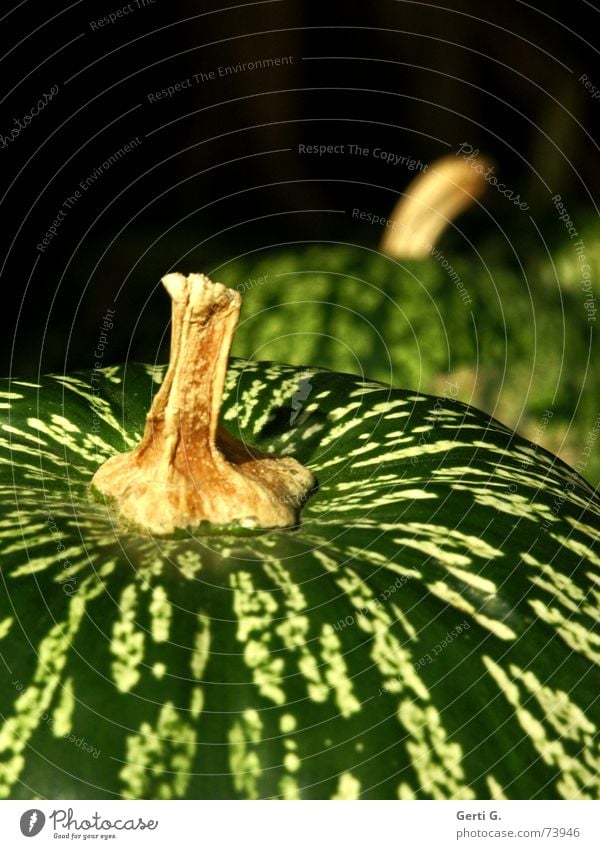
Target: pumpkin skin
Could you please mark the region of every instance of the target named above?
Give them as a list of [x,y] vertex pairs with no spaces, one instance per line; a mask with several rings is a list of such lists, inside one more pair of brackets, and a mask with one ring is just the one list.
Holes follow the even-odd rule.
[[[292,455],[315,472],[320,487],[305,505],[298,529],[255,534],[184,534],[169,540],[120,531],[106,506],[89,496],[90,478],[105,459],[136,444],[164,369],[137,365],[24,381],[9,381],[2,396],[2,587],[0,617],[0,794],[12,798],[598,798],[600,794],[598,635],[600,504],[587,484],[558,459],[471,407],[332,372],[234,360],[229,369],[221,420],[233,435],[263,450]],[[298,413],[295,398],[307,381],[311,388]]]
[[[524,436],[556,453],[594,485],[600,483],[600,451],[582,453],[587,443],[598,439],[597,387],[600,383],[600,355],[594,326],[596,318],[585,306],[587,299],[581,288],[581,267],[571,243],[558,250],[552,261],[532,258],[522,266],[519,257],[498,255],[498,245],[491,256],[466,256],[443,246],[436,257],[401,262],[382,255],[379,251],[348,244],[292,245],[263,249],[215,266],[212,275],[244,293],[242,320],[235,337],[233,353],[244,358],[312,364],[434,394],[446,394],[484,410]],[[586,259],[593,272],[599,268],[596,231],[585,235]]]

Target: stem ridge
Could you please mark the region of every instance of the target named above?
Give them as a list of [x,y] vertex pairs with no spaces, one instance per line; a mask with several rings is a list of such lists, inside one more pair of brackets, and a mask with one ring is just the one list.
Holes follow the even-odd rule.
[[172,324],[170,362],[165,378],[151,405],[142,439],[132,451],[113,456],[99,468],[92,479],[92,490],[113,502],[123,522],[151,535],[170,535],[179,530],[192,529],[205,522],[220,526],[235,525],[247,528],[283,528],[297,525],[301,505],[316,482],[311,472],[291,457],[279,457],[261,452],[236,439],[220,425],[219,416],[229,354],[241,306],[240,294],[199,274],[184,275],[173,272],[161,280],[172,300]]

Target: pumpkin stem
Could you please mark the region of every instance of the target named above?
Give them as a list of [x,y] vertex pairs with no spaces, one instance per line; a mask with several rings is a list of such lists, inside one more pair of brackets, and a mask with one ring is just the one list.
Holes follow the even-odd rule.
[[423,172],[413,179],[392,211],[390,218],[391,225],[385,232],[380,245],[382,252],[396,259],[413,259],[424,258],[430,255],[443,232],[456,217],[470,207],[485,191],[487,184],[485,174],[493,167],[485,157],[475,156],[460,158],[454,155],[448,155],[436,160]]
[[161,280],[172,300],[172,329],[170,361],[164,380],[152,403],[141,442],[132,451],[112,457],[99,468],[92,480],[93,489],[114,502],[121,517],[126,523],[153,535],[169,535],[180,529],[194,529],[204,522],[220,526],[233,524],[248,528],[281,528],[297,525],[301,504],[315,484],[313,474],[292,458],[275,456],[258,451],[231,436],[218,422],[229,353],[241,306],[241,296],[236,292],[197,274],[185,276],[173,272]]

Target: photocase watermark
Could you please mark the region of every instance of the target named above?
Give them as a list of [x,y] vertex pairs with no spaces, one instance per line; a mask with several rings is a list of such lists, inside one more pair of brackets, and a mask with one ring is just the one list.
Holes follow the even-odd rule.
[[[591,455],[600,433],[600,414],[598,414],[592,427],[588,432],[583,450],[581,460],[571,465],[576,474],[583,476]],[[570,494],[574,492],[577,485],[577,479],[574,473],[571,480],[564,482],[560,494],[555,497],[552,504],[551,513],[554,518],[558,518]],[[551,529],[553,518],[547,517],[540,526],[540,530],[545,532]],[[527,459],[521,463],[522,468],[526,468],[533,460]],[[517,485],[513,483],[509,487],[509,492],[513,493],[517,491]],[[549,420],[548,416],[553,414],[546,410],[542,422]],[[536,451],[538,446],[534,445]],[[536,432],[536,442],[538,435]]]
[[[386,601],[396,592],[410,580],[410,576],[399,576],[392,584],[375,597],[374,601],[375,607],[379,607]],[[350,614],[334,623],[333,628],[338,631],[344,630],[347,627],[352,627],[360,616],[367,618],[371,612],[368,607],[358,608],[355,616]]]
[[[107,308],[101,320],[102,323],[100,329],[94,352],[95,362],[90,378],[90,384],[94,400],[99,396],[102,373],[100,370],[104,367],[103,361],[107,347],[109,343],[109,334],[114,326],[115,309]],[[95,407],[92,407],[92,419],[91,434],[97,434],[100,430],[100,419],[96,411]]]
[[[532,453],[522,458],[517,468],[522,472],[528,472],[536,461],[536,456],[545,433],[555,413],[550,409],[546,409],[542,414],[531,439],[530,449]],[[600,432],[600,413],[596,418],[593,428],[589,431],[583,452],[583,457],[577,464],[571,463],[572,467],[578,474],[583,475],[593,448]],[[573,474],[573,480],[564,483],[561,494],[555,497],[551,510],[554,517],[558,517],[568,497],[568,492],[574,492],[576,479]],[[514,480],[509,483],[507,489],[508,495],[516,495],[519,490],[519,484]],[[540,527],[544,532],[550,529],[553,519],[547,517]]]
[[[445,402],[449,399],[454,399],[457,397],[459,390],[458,384],[445,378],[444,383],[446,389],[443,396],[438,396],[435,401],[431,415],[434,416],[443,411]],[[421,433],[418,440],[417,445],[420,448],[427,444],[430,438],[430,431],[428,430]],[[411,464],[415,465],[418,464],[420,458],[414,455],[411,459]]]
[[[532,448],[534,456],[527,456],[522,459],[520,463],[520,469],[523,471],[528,471],[533,463],[536,454],[539,449],[544,434],[554,415],[553,410],[545,409],[537,425],[532,438]],[[515,494],[518,489],[517,483],[512,482],[507,489],[510,494]]]
[[[528,472],[534,462],[535,456],[540,446],[539,445],[554,413],[551,409],[546,409],[542,415],[534,433],[531,447],[533,451],[533,456],[525,456],[520,462],[520,470],[524,472]],[[518,491],[518,484],[512,480],[508,487],[508,493],[514,496]]]
[[[56,720],[45,711],[38,714],[40,720],[48,725],[58,739],[63,739],[73,744],[79,749],[92,755],[95,760],[99,757],[101,750],[87,742],[84,736],[80,737],[68,731],[64,734],[56,733]],[[11,682],[19,694],[24,690],[24,686],[20,680],[16,679]]]
[[217,79],[249,71],[271,69],[275,67],[291,65],[294,61],[294,55],[285,56],[260,59],[243,63],[239,63],[232,65],[219,66],[215,69],[205,72],[200,72],[192,75],[197,84],[213,81]]
[[253,278],[251,277],[246,280],[236,285],[236,290],[242,294],[266,283],[269,276],[268,274],[267,274]]
[[537,426],[533,438],[534,450],[537,451],[541,442],[544,433],[554,415],[553,411],[547,408],[543,413]]
[[578,78],[580,83],[590,92],[592,99],[600,99],[600,87],[592,82],[589,77],[586,73],[582,73],[580,77]]
[[96,166],[93,171],[79,182],[79,188],[65,198],[54,219],[45,234],[36,247],[40,253],[46,253],[48,247],[58,234],[60,228],[67,217],[80,201],[84,193],[88,191],[105,172],[142,144],[142,138],[136,136]]
[[436,645],[431,651],[423,655],[413,664],[415,671],[432,662],[434,658],[441,654],[452,642],[463,633],[470,629],[471,625],[466,619],[452,630],[446,633],[445,637],[440,641]]
[[291,399],[292,412],[290,416],[290,426],[294,423],[303,409],[303,402],[307,400],[311,393],[313,387],[309,380],[311,376],[309,372],[303,372],[300,377],[296,390]]
[[[63,557],[61,563],[61,568],[67,572],[63,574],[59,581],[65,594],[71,596],[77,591],[77,577],[68,573],[72,571],[72,564],[69,558]],[[66,549],[62,537],[52,513],[47,508],[46,524],[50,533],[56,544],[57,554],[62,555]]]
[[[551,511],[554,518],[558,518],[570,494],[574,493],[575,487],[575,481],[569,481],[564,484],[562,488],[561,493],[554,498]],[[540,530],[545,532],[550,530],[552,525],[552,519],[546,518],[543,524],[540,525]]]
[[[66,732],[68,733],[57,735],[61,738],[71,743],[82,751],[89,753],[96,760],[99,756],[102,750],[87,742],[85,737],[80,737],[70,732]],[[48,725],[51,729],[55,729],[56,721],[45,712],[40,715],[40,719]]]
[[571,240],[578,239],[574,243],[575,252],[579,270],[580,288],[584,295],[584,308],[587,314],[587,322],[595,322],[597,313],[596,299],[593,291],[590,266],[586,259],[584,242],[576,228],[568,210],[563,202],[560,193],[552,197],[553,204],[559,216],[559,220],[563,223]]
[[171,99],[177,95],[196,86],[241,73],[262,70],[266,70],[293,64],[295,56],[290,55],[257,59],[247,62],[243,62],[232,65],[220,65],[213,69],[194,73],[163,88],[146,94],[146,98],[149,103],[154,103],[167,99]]
[[136,11],[154,6],[159,0],[131,0],[133,1],[110,12],[106,16],[89,21],[89,26],[92,31],[97,31],[107,26],[111,26]]
[[16,126],[6,134],[0,132],[0,146],[3,150],[16,140],[20,135],[32,122],[36,118],[41,114],[52,100],[57,94],[59,90],[58,84],[53,84],[48,92],[43,93],[34,105],[22,116],[13,118],[13,122]]
[[142,139],[138,136],[136,136],[112,154],[105,160],[97,166],[94,169],[88,176],[78,183],[82,191],[86,191],[107,171],[115,164],[119,162],[122,158],[134,150],[142,144]]
[[431,256],[439,262],[444,271],[446,271],[450,279],[455,286],[464,305],[468,306],[472,304],[472,301],[467,289],[466,289],[460,276],[451,264],[446,258],[440,249],[430,246],[431,250]]
[[314,144],[298,143],[298,153],[302,155],[322,156],[331,155],[346,155],[378,159],[389,165],[405,167],[408,171],[426,171],[429,166],[420,160],[408,155],[387,150],[378,146],[373,148],[345,142],[346,143],[326,144],[322,143]]
[[365,221],[371,224],[393,230],[398,229],[402,229],[402,225],[390,218],[365,210],[357,208],[352,209],[351,217],[360,221]]
[[94,370],[95,372],[103,366],[102,360],[108,343],[108,334],[114,327],[114,322],[115,310],[111,308],[106,308],[105,313],[101,320],[102,324],[96,346],[94,351],[94,355],[96,359]]
[[462,155],[464,160],[478,173],[482,175],[487,183],[496,188],[498,192],[513,202],[513,204],[522,210],[527,211],[530,207],[525,201],[521,201],[520,195],[515,193],[503,183],[499,182],[494,173],[494,166],[492,165],[485,168],[478,159],[480,151],[467,142],[462,142],[455,155],[457,156]]
[[568,234],[571,239],[577,238],[579,234],[572,220],[568,211],[562,201],[561,195],[557,194],[552,197],[553,204],[558,213],[560,222],[563,222]]
[[[104,839],[117,836],[110,831],[124,832],[151,830],[155,830],[159,824],[158,820],[151,819],[147,820],[141,817],[133,818],[125,818],[124,813],[119,819],[113,820],[106,818],[97,811],[80,819],[76,819],[73,808],[66,809],[55,809],[48,817],[48,821],[52,823],[55,837],[66,837],[77,838],[83,836],[77,832],[84,832],[83,840],[98,837],[98,833]],[[59,827],[67,832],[64,834],[57,833]],[[96,834],[88,834],[88,832],[97,832]]]
[[[470,629],[471,625],[466,619],[452,630],[447,632],[444,638],[436,644],[432,651],[425,654],[412,664],[415,671],[416,671],[429,664],[438,656],[453,642],[463,633]],[[382,695],[391,691],[384,686],[379,689],[378,694]]]
[[596,418],[592,427],[587,435],[585,444],[582,453],[582,458],[573,466],[576,472],[582,476],[588,464],[591,454],[598,439],[598,436],[600,432],[600,413]]
[[591,277],[591,268],[586,259],[583,240],[579,240],[575,245],[576,256],[579,266],[581,285],[581,289],[584,295],[584,309],[586,310],[588,322],[595,322],[597,313],[596,300],[593,291]]
[[[425,246],[429,252],[432,258],[436,260],[447,274],[457,290],[462,301],[465,306],[471,306],[472,300],[467,289],[464,284],[461,277],[439,248],[428,242],[424,242]],[[395,220],[366,210],[362,210],[358,208],[352,208],[351,217],[361,221],[365,221],[371,224],[383,227],[390,230],[398,230],[405,229],[405,225]]]
[[23,835],[29,837],[33,837],[40,833],[44,826],[46,818],[43,812],[38,809],[29,809],[22,814],[20,820],[20,830]]

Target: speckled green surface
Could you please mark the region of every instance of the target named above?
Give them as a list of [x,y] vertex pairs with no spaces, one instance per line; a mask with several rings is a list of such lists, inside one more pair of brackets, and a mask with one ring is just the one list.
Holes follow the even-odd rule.
[[0,792],[6,798],[130,798],[599,798],[599,686],[600,506],[585,483],[560,462],[482,414],[459,403],[322,371],[233,361],[229,371],[222,421],[234,434],[265,450],[291,454],[314,470],[320,487],[304,508],[300,529],[244,538],[224,534],[172,540],[146,538],[119,531],[108,508],[89,497],[89,480],[103,459],[136,443],[163,370],[138,365],[26,382],[13,381],[3,387],[1,439]]

